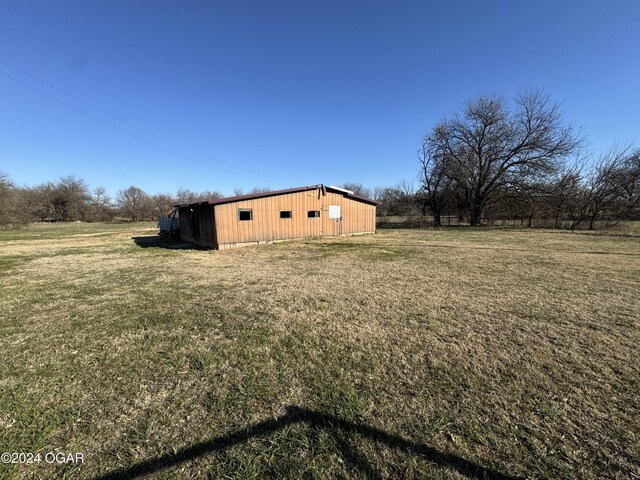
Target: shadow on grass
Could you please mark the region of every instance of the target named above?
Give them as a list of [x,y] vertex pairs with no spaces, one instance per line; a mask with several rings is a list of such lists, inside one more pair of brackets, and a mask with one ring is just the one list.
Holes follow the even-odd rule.
[[479,465],[453,454],[446,454],[426,445],[414,442],[373,427],[355,423],[333,416],[295,406],[289,406],[285,414],[277,418],[256,424],[249,428],[240,430],[180,449],[174,454],[167,454],[140,462],[130,467],[118,469],[94,479],[95,480],[112,480],[137,477],[154,473],[167,468],[184,463],[210,453],[224,450],[247,441],[254,437],[266,436],[288,426],[300,423],[306,423],[315,427],[332,431],[341,455],[347,464],[358,470],[368,478],[377,479],[384,478],[373,467],[368,460],[349,443],[347,437],[350,433],[367,437],[386,446],[419,456],[430,462],[454,469],[458,473],[471,478],[476,478],[504,480],[516,478]]
[[391,223],[377,223],[375,228],[385,230],[392,230],[396,229],[401,230],[405,229],[414,230],[434,230],[440,229],[445,230],[449,229],[453,230],[466,229],[473,230],[493,228],[496,227],[488,227],[484,225],[476,226],[471,226],[467,224],[453,225],[442,225],[438,226],[434,225],[414,224],[395,223],[391,222]]
[[131,237],[138,247],[145,248],[153,247],[157,248],[176,249],[199,250],[208,250],[208,248],[203,247],[184,241],[172,239],[157,235],[150,236],[143,236]]
[[542,228],[535,227],[533,228],[518,228],[500,227],[499,230],[523,233],[530,233],[554,235],[563,234],[578,236],[578,235],[596,237],[617,237],[636,238],[640,238],[640,234],[628,232],[620,231],[587,230],[554,229]]
[[634,233],[621,230],[603,230],[569,229],[545,227],[510,226],[500,225],[485,225],[471,226],[467,224],[451,225],[428,225],[395,223],[378,223],[375,227],[379,230],[413,230],[436,231],[466,231],[471,232],[494,231],[509,231],[507,232],[546,234],[554,235],[558,234],[581,235],[609,237],[617,237],[640,238],[640,233]]
[[613,251],[589,250],[584,251],[563,249],[551,248],[544,249],[538,248],[526,248],[495,246],[479,246],[442,244],[422,243],[417,243],[413,244],[407,243],[354,243],[350,244],[337,242],[325,242],[313,244],[317,248],[332,248],[345,250],[362,248],[379,249],[386,249],[400,247],[435,249],[470,250],[514,251],[519,252],[563,253],[575,254],[600,255],[640,256],[640,253],[621,252]]

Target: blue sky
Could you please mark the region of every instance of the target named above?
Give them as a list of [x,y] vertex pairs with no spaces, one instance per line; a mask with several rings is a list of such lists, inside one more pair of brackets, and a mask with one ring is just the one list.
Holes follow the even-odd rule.
[[351,180],[370,187],[391,185],[417,175],[416,150],[426,130],[469,98],[481,93],[499,93],[509,98],[522,89],[542,88],[561,104],[567,120],[581,130],[595,150],[615,143],[640,143],[640,1],[515,2],[280,1],[55,1],[4,0],[0,5],[0,169],[19,184],[33,185],[71,173],[85,179],[91,187],[104,186],[112,193],[133,184],[151,193],[174,192],[180,187],[231,194],[235,187],[268,186],[278,188],[319,183],[340,184]]

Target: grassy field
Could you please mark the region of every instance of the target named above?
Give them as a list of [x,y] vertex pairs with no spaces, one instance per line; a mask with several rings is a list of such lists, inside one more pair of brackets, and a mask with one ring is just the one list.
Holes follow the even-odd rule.
[[640,236],[493,229],[385,230],[375,235],[299,241],[216,252],[138,246],[131,237],[153,235],[152,225],[37,225],[15,232],[0,232],[0,452],[83,452],[84,464],[0,464],[1,479],[62,478],[74,479],[173,478],[638,478],[640,474]]

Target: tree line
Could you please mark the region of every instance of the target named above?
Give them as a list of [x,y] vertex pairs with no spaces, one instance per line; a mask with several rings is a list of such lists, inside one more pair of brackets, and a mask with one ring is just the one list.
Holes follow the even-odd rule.
[[418,194],[435,225],[442,225],[442,216],[454,214],[473,225],[504,219],[518,219],[529,226],[565,227],[594,229],[600,223],[608,224],[640,218],[640,149],[617,145],[604,152],[590,154],[585,147],[585,140],[564,122],[558,105],[541,91],[520,94],[509,105],[500,96],[481,96],[468,102],[461,110],[443,119],[427,132],[418,151],[421,184]]
[[[150,194],[135,185],[118,191],[113,198],[103,186],[90,189],[86,181],[73,175],[59,178],[56,182],[48,182],[32,187],[19,187],[12,182],[7,174],[0,172],[0,228],[10,228],[34,222],[101,222],[152,221],[171,212],[174,205],[198,202],[222,197],[221,193],[213,190],[198,192],[182,187],[173,195],[168,193]],[[268,188],[254,188],[246,193],[268,192]],[[236,188],[233,195],[241,195],[245,193],[242,189]]]
[[[563,118],[559,106],[540,90],[519,94],[511,103],[496,95],[482,95],[468,101],[462,108],[443,118],[427,131],[417,152],[419,172],[414,181],[403,181],[392,187],[365,188],[360,183],[346,183],[342,187],[379,201],[378,214],[380,223],[400,223],[406,226],[461,224],[477,225],[508,221],[531,227],[596,229],[627,220],[640,220],[640,149],[616,144],[606,151],[592,153],[585,148],[586,141]],[[5,174],[0,174],[0,227],[45,221],[58,222],[86,221],[90,222],[154,220],[170,212],[173,205],[222,197],[218,191],[196,192],[181,188],[174,194],[149,194],[134,185],[119,191],[113,199],[102,186],[90,190],[85,181],[74,176],[65,177],[33,187],[16,187]],[[269,189],[255,188],[248,193],[262,192]],[[236,188],[234,195],[246,193]]]
[[621,221],[640,220],[640,149],[616,144],[604,152],[591,152],[585,147],[586,142],[572,127],[564,122],[558,105],[540,90],[518,95],[510,104],[501,97],[482,95],[469,101],[459,110],[441,120],[426,133],[417,152],[419,172],[414,182],[402,182],[397,187],[368,190],[357,184],[350,184],[351,189],[372,196],[383,203],[378,209],[383,221],[390,217],[402,217],[406,226],[458,224],[477,225],[508,221],[531,227],[595,229],[614,225]]
[[156,220],[163,215],[167,215],[175,204],[194,202],[221,197],[221,193],[214,191],[196,192],[183,188],[179,189],[175,195],[167,194],[149,194],[134,185],[118,191],[115,198],[111,197],[103,187],[89,188],[85,180],[72,176],[62,177],[56,182],[48,182],[32,187],[19,187],[14,185],[6,174],[0,174],[0,226],[16,226],[33,222],[99,222]]

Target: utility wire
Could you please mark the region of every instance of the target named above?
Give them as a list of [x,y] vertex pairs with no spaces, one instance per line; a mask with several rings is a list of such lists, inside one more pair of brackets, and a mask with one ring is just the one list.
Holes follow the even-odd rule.
[[259,180],[259,179],[234,172],[210,165],[179,153],[156,143],[147,140],[137,135],[127,131],[101,119],[91,115],[84,111],[30,85],[11,75],[1,71],[0,74],[36,92],[78,113],[111,128],[136,139],[142,142],[155,147],[173,155],[177,156],[202,165],[217,169],[221,171],[253,180]]
[[[48,82],[1,58],[0,62],[12,68],[85,105],[107,116],[132,127],[158,139],[212,161],[218,163],[262,177],[269,179],[282,186],[292,186],[289,184],[280,183],[281,179],[262,174],[245,168],[236,166],[231,163],[216,159],[198,151],[179,144],[169,139],[137,125],[118,116],[112,114]],[[26,83],[7,73],[0,71],[0,74],[20,84],[85,116],[145,143],[153,146],[171,154],[208,167],[220,170],[220,171],[245,178],[258,181],[264,181],[257,178],[224,169],[192,158],[181,154],[156,143],[147,140],[137,135],[127,131],[89,114],[73,106]]]

